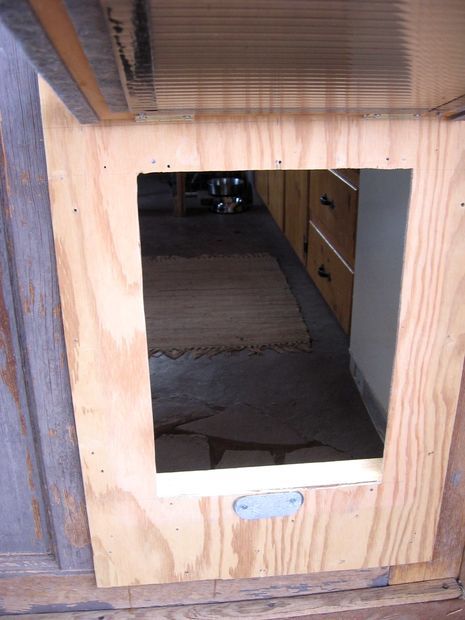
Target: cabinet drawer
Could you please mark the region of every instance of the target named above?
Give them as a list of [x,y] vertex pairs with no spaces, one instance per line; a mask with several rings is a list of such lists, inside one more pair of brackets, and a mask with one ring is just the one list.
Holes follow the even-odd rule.
[[354,267],[358,192],[352,189],[345,183],[328,171],[316,171],[311,173],[310,192],[310,219],[343,257],[351,267]]
[[307,267],[308,273],[332,310],[346,333],[350,333],[353,283],[353,273],[341,259],[324,238],[311,223],[309,229]]

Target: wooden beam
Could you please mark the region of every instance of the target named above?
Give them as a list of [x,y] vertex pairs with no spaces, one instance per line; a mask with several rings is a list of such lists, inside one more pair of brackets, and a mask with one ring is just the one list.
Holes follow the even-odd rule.
[[[3,212],[0,216],[0,227],[6,238],[5,250],[8,254],[9,274],[4,271],[1,282],[11,281],[13,300],[8,306],[17,323],[19,347],[8,361],[9,372],[14,373],[14,365],[24,378],[26,393],[16,392],[15,401],[25,427],[30,425],[34,431],[29,457],[22,461],[18,444],[5,442],[2,446],[3,455],[15,461],[16,470],[25,469],[26,489],[17,488],[15,493],[24,494],[33,490],[37,500],[34,509],[38,528],[42,521],[42,539],[48,555],[40,556],[38,547],[28,545],[26,530],[20,532],[23,536],[16,553],[10,553],[1,563],[0,571],[25,572],[51,570],[53,566],[69,570],[90,570],[92,566],[87,522],[70,390],[70,382],[64,342],[60,300],[57,281],[55,251],[51,226],[50,206],[39,100],[37,77],[19,44],[8,32],[1,28],[0,77],[0,112],[5,181],[0,180],[0,194],[4,193]],[[2,502],[7,511],[2,521],[2,541],[10,541],[20,516],[14,512],[14,496],[2,487],[4,495]],[[0,410],[11,425],[14,409],[0,406]],[[44,499],[45,511],[40,509],[41,495]],[[0,366],[0,383],[4,371]]]
[[179,620],[193,618],[200,620],[210,620],[214,618],[239,618],[269,620],[316,618],[321,614],[330,614],[328,618],[340,618],[342,613],[348,611],[376,610],[388,607],[439,601],[458,600],[462,592],[460,587],[455,580],[437,580],[423,583],[336,592],[306,596],[297,596],[289,598],[273,598],[225,603],[215,603],[194,605],[160,606],[138,609],[132,605],[130,609],[108,611],[104,608],[96,611],[74,611],[61,613],[33,614],[21,615],[22,620],[42,620],[46,618],[60,620],[151,620],[155,618],[162,620]]
[[10,614],[48,612],[62,612],[77,609],[84,611],[99,608],[124,609],[128,607],[141,608],[157,606],[182,605],[247,600],[251,599],[256,600],[317,594],[328,592],[387,586],[388,568],[328,572],[311,575],[301,575],[251,579],[244,579],[217,581],[212,580],[193,583],[180,583],[112,588],[97,588],[94,573],[79,575],[25,575],[0,579],[0,613]]
[[128,112],[112,112],[109,107],[101,91],[95,75],[89,62],[83,50],[78,36],[62,0],[28,0],[44,31],[75,81],[100,120],[133,120],[135,115]]
[[44,32],[36,16],[27,0],[17,0],[13,2],[1,2],[0,38],[4,38],[3,31],[7,29],[19,41],[23,51],[27,56],[28,60],[36,70],[53,88],[63,102],[80,123],[96,123],[99,119],[57,53],[50,41]]

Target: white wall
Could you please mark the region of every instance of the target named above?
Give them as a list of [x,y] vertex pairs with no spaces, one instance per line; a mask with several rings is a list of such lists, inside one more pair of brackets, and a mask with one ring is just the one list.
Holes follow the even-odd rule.
[[411,184],[411,170],[375,170],[361,170],[360,180],[353,305],[350,348],[351,356],[369,389],[369,391],[386,416],[388,406],[397,332],[399,304],[406,226]]

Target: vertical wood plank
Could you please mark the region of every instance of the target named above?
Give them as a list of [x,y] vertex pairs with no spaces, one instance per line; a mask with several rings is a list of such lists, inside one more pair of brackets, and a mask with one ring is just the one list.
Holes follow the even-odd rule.
[[50,209],[37,80],[37,76],[11,35],[0,25],[0,74],[1,78],[0,101],[8,193],[4,224],[19,334],[20,358],[15,361],[22,366],[27,388],[27,405],[36,443],[43,492],[47,504],[54,552],[61,569],[89,569],[92,565],[79,459],[63,333],[60,300],[57,282],[54,244],[51,226]]
[[[45,507],[42,494],[41,482],[31,423],[29,415],[25,379],[23,372],[14,297],[11,280],[14,275],[10,273],[10,262],[7,249],[6,229],[10,215],[10,205],[7,188],[8,184],[6,173],[7,163],[0,124],[0,436],[1,440],[0,457],[0,486],[1,490],[0,513],[0,572],[7,572],[2,559],[15,560],[15,554],[39,554],[46,555],[50,553],[50,541]],[[19,561],[17,566],[20,570],[26,567]]]
[[391,567],[390,571],[389,582],[393,584],[424,581],[424,580],[451,577],[455,578],[458,576],[463,579],[464,575],[461,571],[465,541],[465,408],[465,363],[464,365],[459,398],[445,486],[441,510],[432,561]]

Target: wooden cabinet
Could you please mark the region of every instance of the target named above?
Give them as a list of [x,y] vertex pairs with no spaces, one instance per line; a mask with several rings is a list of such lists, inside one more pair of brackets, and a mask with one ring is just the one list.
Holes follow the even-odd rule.
[[355,255],[358,197],[358,189],[359,170],[343,170],[337,171],[341,178],[328,170],[311,172],[309,207],[309,223],[307,268],[310,276],[333,311],[345,332],[350,332]]
[[[346,333],[350,332],[356,237],[358,197],[359,169],[341,169],[335,174],[328,170],[307,171],[303,170],[289,170],[259,171],[254,174],[257,191],[300,259],[307,267],[310,276],[333,311]],[[332,274],[329,278],[323,275],[328,271]]]
[[355,258],[356,225],[357,211],[357,192],[329,171],[313,171],[311,177],[310,200],[310,219],[341,255],[353,269]]
[[306,171],[296,171],[288,170],[285,174],[284,226],[284,232],[286,237],[301,261],[305,263],[306,257],[307,223],[308,219],[308,183],[309,173]]
[[350,327],[351,310],[352,304],[353,273],[311,222],[309,226],[307,268],[310,276],[326,301],[334,313],[345,332],[349,333]]

